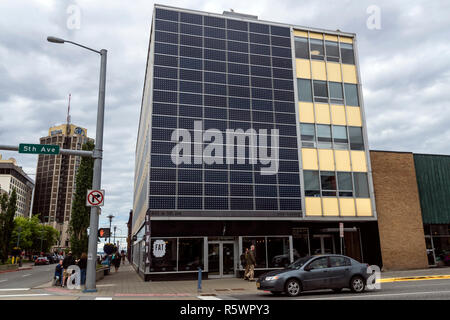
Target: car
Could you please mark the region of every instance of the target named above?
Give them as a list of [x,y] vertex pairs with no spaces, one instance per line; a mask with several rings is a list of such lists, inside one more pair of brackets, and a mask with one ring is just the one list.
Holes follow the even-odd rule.
[[301,258],[283,269],[271,271],[260,276],[256,282],[257,289],[271,292],[276,295],[285,293],[289,296],[297,296],[304,291],[331,289],[336,293],[340,292],[343,288],[349,288],[352,292],[360,293],[364,291],[370,274],[367,272],[368,266],[344,255],[326,254],[327,255],[309,256]]
[[50,263],[47,257],[43,257],[41,256],[36,259],[34,264],[37,265],[49,265]]

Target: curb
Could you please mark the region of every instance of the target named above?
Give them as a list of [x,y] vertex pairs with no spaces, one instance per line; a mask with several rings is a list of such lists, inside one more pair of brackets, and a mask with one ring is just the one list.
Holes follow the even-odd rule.
[[407,277],[387,278],[383,278],[376,282],[384,283],[389,282],[414,281],[429,280],[447,279],[450,279],[450,275],[433,275],[429,276],[417,276]]

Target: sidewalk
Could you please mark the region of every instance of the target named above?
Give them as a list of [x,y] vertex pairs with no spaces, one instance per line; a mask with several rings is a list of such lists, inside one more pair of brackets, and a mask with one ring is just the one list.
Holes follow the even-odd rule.
[[382,279],[390,279],[413,278],[419,278],[435,276],[450,276],[450,267],[444,267],[440,268],[433,268],[421,269],[409,270],[393,271],[389,271],[381,272]]

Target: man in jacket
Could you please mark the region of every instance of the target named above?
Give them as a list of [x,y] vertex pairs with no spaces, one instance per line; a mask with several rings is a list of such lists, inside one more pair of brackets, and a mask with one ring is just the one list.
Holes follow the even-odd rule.
[[249,281],[255,281],[254,276],[254,270],[256,263],[255,245],[251,245],[248,255],[249,267],[248,275]]

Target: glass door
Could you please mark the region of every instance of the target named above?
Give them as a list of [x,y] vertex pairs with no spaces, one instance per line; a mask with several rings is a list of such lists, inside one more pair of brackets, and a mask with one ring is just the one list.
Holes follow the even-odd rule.
[[208,277],[214,278],[231,277],[235,277],[235,268],[234,245],[235,245],[234,241],[210,241],[208,244]]
[[311,243],[311,253],[314,254],[334,254],[335,252],[335,241],[333,235],[327,234],[319,234],[317,235],[313,235],[313,237]]
[[209,276],[214,277],[220,277],[220,244],[215,242],[213,243],[210,242],[208,245],[208,272]]
[[234,259],[234,242],[222,242],[222,258],[223,256],[222,263],[222,277],[234,277],[235,275],[234,264],[235,266]]

